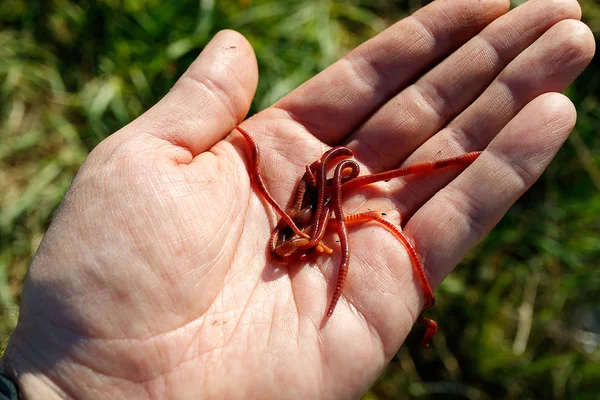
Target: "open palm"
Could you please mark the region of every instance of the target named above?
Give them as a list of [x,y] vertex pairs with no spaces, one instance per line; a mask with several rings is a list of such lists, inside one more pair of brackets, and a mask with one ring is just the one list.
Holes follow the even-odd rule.
[[[266,241],[278,218],[254,191],[248,172],[247,146],[240,134],[230,132],[246,115],[258,80],[253,50],[241,35],[223,31],[211,42],[170,93],[151,110],[94,149],[69,190],[35,258],[26,283],[19,322],[4,361],[20,379],[20,388],[32,398],[59,395],[76,398],[348,398],[364,392],[399,348],[423,306],[423,297],[406,252],[388,231],[376,225],[366,224],[350,229],[350,272],[344,294],[330,320],[324,319],[337,273],[336,235],[325,237],[335,255],[282,266],[271,261]],[[539,177],[573,127],[576,112],[568,99],[559,94],[585,67],[595,51],[592,35],[581,22],[577,1],[533,0],[507,14],[508,0],[436,1],[366,43],[268,109],[241,124],[254,136],[261,150],[263,175],[271,194],[285,207],[304,168],[334,144],[351,147],[364,173],[381,171],[416,162],[444,158],[475,150],[485,151],[466,171],[450,171],[382,183],[344,195],[347,213],[379,209],[413,241],[434,288],[494,225],[521,194]]]

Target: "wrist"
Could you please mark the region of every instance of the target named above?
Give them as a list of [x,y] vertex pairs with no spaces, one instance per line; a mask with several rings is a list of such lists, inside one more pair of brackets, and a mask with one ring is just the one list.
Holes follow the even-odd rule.
[[64,399],[70,397],[54,383],[49,374],[50,365],[48,365],[45,372],[37,363],[32,361],[35,357],[29,348],[19,343],[17,339],[13,336],[0,362],[0,372],[8,379],[13,382],[19,394],[19,399],[31,400],[40,399]]

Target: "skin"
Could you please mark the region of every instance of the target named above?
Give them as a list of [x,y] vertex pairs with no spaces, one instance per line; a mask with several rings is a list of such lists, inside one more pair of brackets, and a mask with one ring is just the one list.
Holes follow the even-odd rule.
[[[15,376],[26,398],[129,399],[270,398],[355,398],[368,389],[403,342],[425,301],[406,252],[389,232],[376,225],[350,228],[351,262],[347,283],[334,315],[323,325],[323,316],[334,287],[340,251],[308,267],[305,263],[291,264],[287,270],[268,260],[267,240],[278,218],[253,190],[248,174],[243,139],[232,131],[248,112],[258,78],[254,53],[245,39],[233,31],[220,32],[163,100],[139,118],[104,141],[89,156],[69,190],[36,255],[26,279],[19,321],[4,358],[4,368]],[[496,223],[521,194],[539,177],[572,129],[576,116],[573,105],[560,92],[581,73],[594,54],[593,36],[582,22],[576,0],[532,0],[505,15],[508,0],[438,0],[373,38],[269,108],[240,125],[256,136],[267,186],[280,204],[286,205],[304,168],[334,144],[350,146],[365,173],[486,149],[460,176],[448,171],[421,179],[394,180],[344,196],[346,214],[377,209],[397,225],[401,214],[405,235],[414,243],[434,288]]]

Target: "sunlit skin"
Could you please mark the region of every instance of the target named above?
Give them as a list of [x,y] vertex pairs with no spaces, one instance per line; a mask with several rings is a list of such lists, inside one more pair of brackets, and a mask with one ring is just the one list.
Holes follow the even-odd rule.
[[326,239],[339,229],[330,217],[323,241],[334,253],[281,267],[265,244],[280,218],[257,192],[250,176],[246,142],[234,128],[237,124],[253,134],[261,153],[261,173],[275,203],[287,206],[305,169],[329,148],[342,145],[352,151],[363,175],[484,150],[470,166],[348,189],[342,184],[344,217],[377,210],[413,244],[433,290],[543,172],[575,124],[576,110],[561,92],[581,73],[594,54],[593,36],[582,22],[576,0],[532,0],[508,13],[509,0],[437,0],[379,34],[259,114],[246,118],[259,78],[253,49],[242,35],[231,31],[219,32],[159,104],[96,146],[80,169],[53,220],[32,263],[24,285],[19,322],[4,357],[4,367],[15,375],[25,399],[128,399],[272,398],[355,399],[367,390],[401,346],[427,301],[408,253],[390,228],[374,223],[347,224],[350,260],[347,279],[333,316],[321,324],[334,291],[340,256],[339,245]]

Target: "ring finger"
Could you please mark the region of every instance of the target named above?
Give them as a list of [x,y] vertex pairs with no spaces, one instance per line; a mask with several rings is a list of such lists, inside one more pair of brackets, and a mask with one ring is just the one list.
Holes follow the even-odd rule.
[[[406,164],[427,160],[446,158],[471,151],[484,150],[503,128],[528,103],[543,93],[564,91],[569,84],[580,74],[590,61],[594,53],[594,42],[592,33],[583,23],[573,20],[565,20],[555,25],[531,46],[513,61],[508,66],[477,100],[441,131],[427,141],[406,160]],[[404,181],[391,181],[390,187],[397,198],[401,199],[400,210],[405,220],[423,203],[452,179],[455,174],[449,172],[444,174],[437,174],[426,179],[413,178],[409,185]]]
[[572,0],[562,1],[532,0],[499,18],[423,77],[391,99],[356,132],[350,137],[349,144],[359,160],[364,163],[372,170],[379,171],[396,167],[423,143],[438,131],[480,95],[494,78],[516,57],[556,23],[569,18],[578,19],[581,13],[578,3]]

